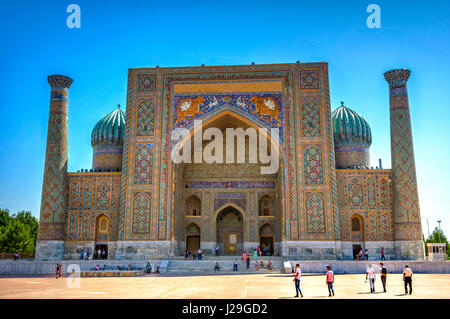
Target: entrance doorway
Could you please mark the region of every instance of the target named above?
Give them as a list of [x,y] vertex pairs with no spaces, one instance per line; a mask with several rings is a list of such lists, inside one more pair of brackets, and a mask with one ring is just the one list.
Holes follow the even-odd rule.
[[197,251],[200,247],[200,228],[194,223],[192,223],[186,226],[186,249],[190,252],[194,251],[194,249],[196,253]]
[[217,216],[217,241],[219,245],[219,248],[223,254],[228,255],[237,255],[242,253],[243,249],[243,217],[241,213],[235,208],[230,205],[219,212]]
[[188,252],[197,251],[200,247],[200,236],[187,236],[187,248]]
[[259,231],[260,237],[260,246],[262,254],[267,256],[272,256],[274,253],[274,239],[275,237],[273,228],[270,224],[266,223],[261,227]]
[[362,248],[361,245],[357,244],[354,244],[353,247],[353,258],[354,260],[359,259],[359,253]]
[[[107,259],[108,253],[108,245],[104,244],[97,244],[95,245],[95,249],[97,252],[97,259]],[[103,256],[103,251],[105,251],[105,253]]]

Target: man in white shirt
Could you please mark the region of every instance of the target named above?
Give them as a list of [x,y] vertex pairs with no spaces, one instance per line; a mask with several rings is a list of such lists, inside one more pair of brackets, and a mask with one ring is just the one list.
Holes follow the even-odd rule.
[[375,271],[371,264],[366,273],[366,280],[369,279],[370,288],[370,292],[372,293],[376,292],[375,291],[374,283],[376,278],[375,273]]
[[405,290],[405,295],[408,293],[407,288],[408,284],[409,286],[409,293],[411,296],[412,292],[412,277],[413,273],[411,269],[410,269],[408,265],[406,265],[404,270],[403,271],[403,278]]
[[296,264],[296,269],[293,281],[295,282],[296,296],[294,297],[299,297],[299,292],[302,298],[303,297],[302,290],[301,292],[300,285],[301,271],[299,265],[300,264]]

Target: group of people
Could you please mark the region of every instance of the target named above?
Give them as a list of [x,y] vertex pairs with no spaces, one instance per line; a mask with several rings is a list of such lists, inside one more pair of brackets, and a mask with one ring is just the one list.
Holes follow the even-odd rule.
[[[361,248],[357,256],[354,257],[359,260],[369,260],[369,253],[367,248],[364,253],[362,249]],[[381,260],[386,260],[385,255],[384,248],[381,248]]]
[[[409,288],[409,294],[412,295],[412,277],[413,273],[407,264],[403,271],[403,281],[404,283],[405,295],[408,294],[408,286]],[[331,297],[335,295],[333,286],[334,282],[334,273],[329,265],[328,267],[327,265],[325,274],[326,278],[326,284],[328,289],[329,297]],[[367,269],[366,276],[366,283],[368,280],[370,289],[370,293],[375,293],[375,289],[376,273],[374,268],[372,265]],[[296,268],[294,272],[294,278],[296,295],[294,297],[304,296],[300,287],[301,273],[300,265],[296,263]],[[386,289],[387,276],[388,272],[386,268],[383,263],[380,263],[379,271],[384,293]]]
[[56,266],[56,279],[60,278],[62,276],[61,273],[61,266],[62,265],[58,264]]
[[198,250],[194,250],[191,252],[185,249],[184,258],[187,259],[191,256],[192,256],[193,260],[202,260],[204,255],[204,251],[199,248]]
[[[257,270],[266,268],[268,270],[272,270],[272,264],[270,259],[265,267],[264,262],[263,260],[259,261],[261,262],[255,261],[255,269]],[[244,257],[243,255],[243,262],[245,262],[247,266],[247,270],[248,268],[249,270],[251,261],[249,256]],[[235,260],[233,264],[233,271],[238,271],[239,264],[237,260]],[[214,271],[220,271],[220,267],[218,262],[216,262],[214,269]]]
[[[94,249],[93,252],[92,259],[95,260],[106,259],[106,250],[104,249],[97,249],[99,250]],[[88,248],[85,253],[84,250],[81,250],[80,255],[80,260],[89,260],[90,255],[90,251]]]

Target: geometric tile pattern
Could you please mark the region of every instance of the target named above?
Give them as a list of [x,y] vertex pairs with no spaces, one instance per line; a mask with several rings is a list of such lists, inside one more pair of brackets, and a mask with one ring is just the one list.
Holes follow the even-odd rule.
[[319,71],[317,70],[300,70],[300,89],[303,90],[318,90],[319,88]]
[[391,227],[391,223],[390,212],[383,212],[381,215],[381,240],[391,240],[391,232],[392,234]]
[[305,184],[323,184],[323,177],[322,158],[322,154],[320,148],[313,145],[309,145],[304,148],[304,172]]
[[348,183],[348,202],[350,207],[362,207],[364,203],[363,200],[363,191],[362,182],[357,178],[352,178]]
[[96,196],[97,194],[96,201],[96,208],[99,209],[104,208],[108,208],[110,203],[111,191],[110,183],[104,182],[97,185],[97,191]]
[[307,232],[310,234],[316,234],[325,233],[325,215],[324,202],[323,197],[321,193],[306,193],[306,210]]
[[71,209],[75,209],[80,207],[80,184],[77,182],[72,182],[70,186],[70,207]]
[[370,212],[372,213],[368,213],[367,224],[368,222],[368,240],[377,240],[378,238],[377,219],[377,213],[375,212]]
[[69,219],[69,226],[68,228],[69,232],[67,240],[75,240],[77,239],[78,223],[78,214],[76,213],[71,213]]
[[136,193],[133,203],[133,209],[132,230],[133,234],[146,234],[150,232],[150,228],[151,222],[150,224],[151,214],[151,197],[150,193],[142,193]]
[[420,212],[419,207],[414,155],[407,86],[407,82],[410,75],[410,71],[405,69],[397,69],[385,72],[385,79],[389,83],[390,103],[391,147],[392,169],[393,202],[394,222],[394,232],[396,240],[422,240]]
[[83,209],[88,209],[92,207],[93,203],[93,187],[92,183],[86,183],[84,184],[83,203]]
[[386,177],[383,177],[379,179],[379,189],[380,203],[380,207],[388,207],[390,206],[389,193],[389,189],[388,182]]
[[136,136],[154,136],[154,102],[153,98],[144,98],[139,100],[137,108],[136,132]]
[[368,178],[366,184],[367,182],[367,206],[369,207],[376,208],[377,204],[376,197],[376,182],[374,178]]
[[144,75],[139,75],[139,83],[138,90],[141,91],[155,91],[156,89],[156,75],[154,74],[142,74]]
[[301,115],[302,121],[302,133],[303,137],[321,137],[321,127],[319,99],[315,98],[305,98],[301,100],[302,107],[302,111]]
[[135,159],[135,165],[134,184],[152,184],[152,175],[153,157],[152,144],[139,144],[136,146]]

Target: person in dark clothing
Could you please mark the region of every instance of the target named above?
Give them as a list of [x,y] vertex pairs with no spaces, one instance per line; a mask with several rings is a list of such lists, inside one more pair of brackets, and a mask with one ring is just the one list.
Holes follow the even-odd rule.
[[408,293],[407,288],[409,284],[409,293],[411,296],[412,292],[412,275],[413,275],[412,271],[407,264],[403,272],[403,278],[405,291],[405,295]]
[[250,265],[250,258],[251,257],[247,256],[246,263],[247,265],[247,269],[249,269]]
[[380,263],[381,282],[382,282],[384,292],[386,292],[386,286],[387,274],[387,270],[383,263]]

